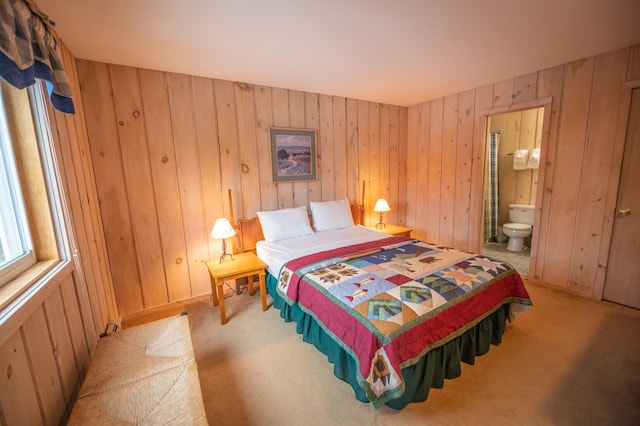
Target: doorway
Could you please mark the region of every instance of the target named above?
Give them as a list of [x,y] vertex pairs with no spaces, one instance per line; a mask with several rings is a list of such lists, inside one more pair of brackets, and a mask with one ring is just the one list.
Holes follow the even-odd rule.
[[512,251],[507,249],[508,238],[502,231],[502,224],[513,222],[509,219],[509,204],[535,206],[537,201],[539,160],[541,155],[544,117],[544,106],[522,110],[488,115],[485,172],[485,198],[483,216],[482,254],[502,259],[512,264],[521,275],[529,276],[532,235],[525,237],[523,251]]

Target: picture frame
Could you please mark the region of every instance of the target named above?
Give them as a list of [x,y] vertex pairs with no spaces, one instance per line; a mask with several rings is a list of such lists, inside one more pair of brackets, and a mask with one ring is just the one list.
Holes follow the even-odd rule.
[[303,129],[281,128],[273,127],[269,129],[270,133],[273,182],[282,182],[312,181],[317,179],[317,158],[316,149],[317,131],[310,129]]

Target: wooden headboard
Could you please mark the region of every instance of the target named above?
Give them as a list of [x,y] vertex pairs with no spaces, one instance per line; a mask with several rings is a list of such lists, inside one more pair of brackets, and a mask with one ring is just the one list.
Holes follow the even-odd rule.
[[[248,219],[241,219],[234,225],[237,235],[236,252],[241,252],[250,251],[255,252],[257,241],[264,240],[264,237],[258,217]],[[364,209],[362,205],[355,205],[351,204],[351,213],[355,224],[362,224],[364,217]]]

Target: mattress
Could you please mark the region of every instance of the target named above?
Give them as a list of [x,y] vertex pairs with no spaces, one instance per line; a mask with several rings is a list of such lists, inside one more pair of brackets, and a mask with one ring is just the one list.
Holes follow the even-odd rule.
[[331,250],[340,247],[384,239],[390,236],[361,225],[354,225],[353,227],[345,228],[313,233],[315,234],[275,242],[257,241],[256,250],[258,257],[268,265],[268,270],[272,275],[277,276],[284,264],[293,259],[315,253]]

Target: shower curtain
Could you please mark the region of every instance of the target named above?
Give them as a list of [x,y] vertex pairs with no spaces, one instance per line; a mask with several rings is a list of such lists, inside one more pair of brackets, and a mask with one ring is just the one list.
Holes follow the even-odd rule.
[[487,182],[485,187],[484,218],[484,242],[496,241],[498,229],[499,207],[499,192],[498,169],[498,149],[500,133],[490,133],[488,150],[487,173]]

